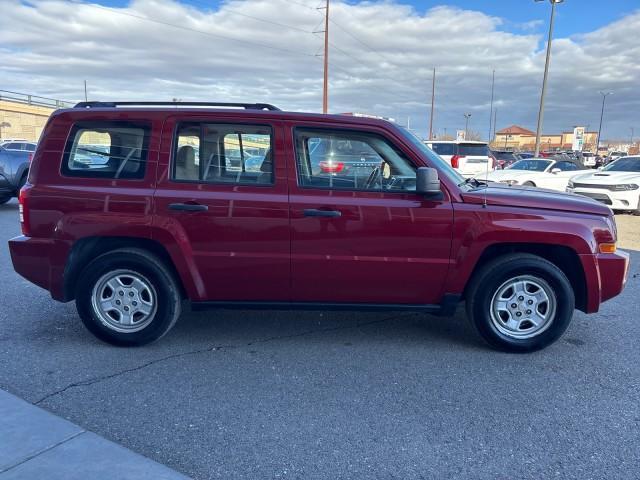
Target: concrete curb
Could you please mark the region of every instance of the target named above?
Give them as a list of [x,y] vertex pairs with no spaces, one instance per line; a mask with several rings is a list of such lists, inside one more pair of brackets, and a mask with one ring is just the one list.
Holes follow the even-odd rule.
[[56,480],[114,479],[121,480],[189,480],[187,477],[164,466],[114,443],[18,398],[0,389],[0,480],[18,479],[23,480],[39,479]]

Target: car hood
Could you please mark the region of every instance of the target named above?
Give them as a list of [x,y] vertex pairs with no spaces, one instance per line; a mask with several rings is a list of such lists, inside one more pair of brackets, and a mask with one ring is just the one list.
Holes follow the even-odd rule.
[[572,181],[576,181],[582,183],[588,183],[600,185],[613,185],[629,183],[635,183],[640,182],[640,172],[618,172],[599,171],[591,173],[585,174],[572,177]]
[[495,183],[462,194],[463,201],[467,203],[482,204],[486,201],[488,205],[504,206],[585,213],[607,216],[611,214],[610,208],[590,198],[579,195],[565,193],[533,187],[503,186]]

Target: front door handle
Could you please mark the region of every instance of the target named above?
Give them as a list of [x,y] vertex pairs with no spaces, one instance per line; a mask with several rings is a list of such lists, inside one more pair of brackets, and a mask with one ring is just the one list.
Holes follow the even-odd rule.
[[303,212],[305,217],[341,217],[341,211],[332,210],[310,209],[305,209]]
[[195,203],[171,203],[168,208],[171,210],[182,211],[207,211],[209,206]]

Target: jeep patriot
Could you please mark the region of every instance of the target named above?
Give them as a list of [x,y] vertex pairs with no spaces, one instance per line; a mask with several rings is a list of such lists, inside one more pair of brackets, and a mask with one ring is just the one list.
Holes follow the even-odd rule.
[[125,102],[82,102],[74,108],[56,111],[46,125],[18,200],[22,235],[9,241],[14,270],[64,303],[74,299],[83,324],[101,340],[118,345],[143,345],[163,337],[177,321],[185,299],[195,308],[341,309],[410,310],[450,316],[463,301],[471,324],[492,347],[509,351],[534,351],[555,342],[569,326],[575,308],[587,313],[597,312],[601,303],[619,294],[626,283],[629,255],[616,250],[616,225],[610,208],[584,197],[527,187],[506,186],[463,177],[411,133],[388,121],[360,117],[284,112],[268,104]]

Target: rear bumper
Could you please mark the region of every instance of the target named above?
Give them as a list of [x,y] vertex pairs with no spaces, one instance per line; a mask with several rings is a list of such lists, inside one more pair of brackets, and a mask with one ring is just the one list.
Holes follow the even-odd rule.
[[49,291],[54,299],[64,301],[64,264],[58,265],[51,260],[62,254],[66,258],[63,250],[67,249],[56,240],[18,236],[8,241],[14,270],[23,277],[33,283]]
[[584,268],[587,291],[587,296],[586,313],[594,313],[598,311],[601,304],[621,293],[627,281],[630,255],[623,251],[619,251],[613,254],[596,254],[580,255],[580,259]]

